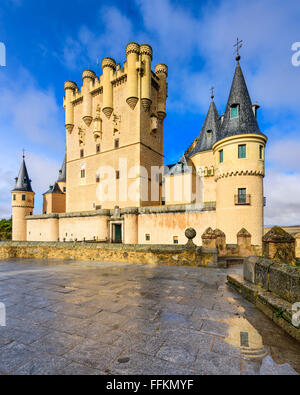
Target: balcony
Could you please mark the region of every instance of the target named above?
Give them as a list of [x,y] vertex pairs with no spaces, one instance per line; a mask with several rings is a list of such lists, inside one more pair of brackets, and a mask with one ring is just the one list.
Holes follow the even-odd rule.
[[249,194],[245,195],[235,195],[234,200],[235,198],[235,205],[251,205],[251,195],[247,195]]

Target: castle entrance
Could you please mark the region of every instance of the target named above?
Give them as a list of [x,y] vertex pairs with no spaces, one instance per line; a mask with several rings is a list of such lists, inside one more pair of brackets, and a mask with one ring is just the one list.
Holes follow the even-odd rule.
[[112,224],[112,242],[115,243],[122,243],[122,224]]

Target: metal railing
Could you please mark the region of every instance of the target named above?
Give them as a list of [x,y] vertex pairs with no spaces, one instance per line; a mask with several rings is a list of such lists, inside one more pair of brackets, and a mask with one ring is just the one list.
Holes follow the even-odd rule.
[[235,198],[235,205],[251,205],[251,195],[247,194],[248,195],[235,195],[234,200]]

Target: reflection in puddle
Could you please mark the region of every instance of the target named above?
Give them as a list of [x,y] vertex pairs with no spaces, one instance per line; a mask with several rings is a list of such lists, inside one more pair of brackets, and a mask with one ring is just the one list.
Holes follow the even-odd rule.
[[256,329],[243,317],[237,317],[231,318],[225,321],[229,326],[227,336],[225,340],[227,343],[235,347],[240,348],[242,354],[248,358],[260,359],[266,356],[268,352],[264,346],[262,337]]

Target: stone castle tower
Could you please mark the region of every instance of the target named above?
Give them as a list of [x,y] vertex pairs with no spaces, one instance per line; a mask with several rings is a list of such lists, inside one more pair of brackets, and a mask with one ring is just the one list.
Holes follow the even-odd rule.
[[13,240],[22,241],[27,241],[27,225],[26,216],[33,215],[34,202],[34,198],[35,194],[32,189],[31,185],[31,181],[29,177],[25,161],[25,158],[23,154],[23,159],[19,173],[18,177],[15,179],[16,183],[14,188],[11,193],[12,193],[12,226],[13,230],[12,237]]
[[220,127],[219,138],[213,148],[216,170],[216,199],[217,203],[216,210],[217,214],[216,225],[227,234],[232,231],[232,222],[234,222],[234,230],[242,229],[247,222],[247,229],[254,230],[253,239],[255,243],[260,244],[263,236],[264,218],[264,200],[263,179],[265,175],[265,168],[264,153],[267,140],[266,136],[262,134],[256,119],[257,105],[252,104],[241,68],[238,60],[235,73],[223,121]]
[[[99,79],[92,70],[85,70],[82,76],[83,84],[80,90],[75,83],[68,80],[65,84],[65,93],[64,104],[66,120],[67,142],[66,164],[68,179],[66,198],[66,212],[73,212],[93,210],[97,207],[113,208],[116,204],[121,207],[133,206],[137,207],[160,204],[160,195],[156,201],[151,200],[149,191],[151,180],[144,176],[138,169],[142,166],[151,174],[151,166],[164,166],[164,119],[166,115],[167,83],[168,67],[163,64],[158,64],[155,68],[155,72],[152,71],[152,48],[145,44],[129,43],[126,49],[127,60],[124,64],[123,68],[111,58],[104,58],[102,62],[102,74]],[[110,202],[99,196],[99,189],[104,185],[109,188],[109,180],[103,180],[102,175],[97,173],[100,166],[106,166],[112,168],[114,173],[107,178],[116,179],[116,197]],[[126,187],[121,184],[122,174],[125,170],[120,167],[123,162],[126,170],[133,169],[129,175]],[[127,192],[134,189],[134,200],[127,197]]]

